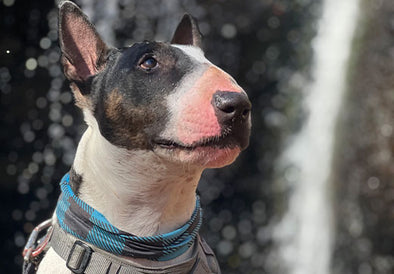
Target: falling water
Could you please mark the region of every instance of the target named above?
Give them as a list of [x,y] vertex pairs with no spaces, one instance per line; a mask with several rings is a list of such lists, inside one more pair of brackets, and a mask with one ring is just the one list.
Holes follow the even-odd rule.
[[114,23],[118,16],[118,0],[105,1],[85,0],[82,3],[82,9],[94,23],[98,31],[103,38],[105,42],[111,45],[115,43]]
[[282,262],[286,262],[287,273],[298,274],[330,274],[330,267],[331,247],[333,235],[333,223],[330,196],[330,175],[336,122],[346,88],[346,72],[354,33],[358,16],[358,0],[325,0],[323,4],[323,14],[319,22],[317,36],[313,42],[314,60],[312,75],[313,79],[306,89],[307,94],[305,100],[304,107],[308,113],[308,117],[301,130],[283,153],[280,164],[293,170],[292,174],[298,173],[293,181],[293,191],[290,198],[288,211],[276,227],[274,232]]

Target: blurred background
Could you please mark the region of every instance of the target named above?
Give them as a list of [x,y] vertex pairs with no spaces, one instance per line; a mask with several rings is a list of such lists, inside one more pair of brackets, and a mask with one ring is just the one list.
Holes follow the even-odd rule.
[[[88,14],[107,43],[117,46],[125,46],[144,39],[168,41],[183,13],[188,12],[198,19],[204,38],[204,46],[207,58],[228,72],[244,87],[253,103],[253,126],[250,146],[232,166],[217,170],[206,170],[200,184],[201,201],[204,209],[204,222],[202,233],[216,253],[224,273],[321,274],[390,274],[394,268],[394,168],[393,160],[394,82],[394,2],[390,0],[251,0],[236,1],[216,0],[115,0],[109,1],[81,0],[76,2]],[[20,255],[28,235],[37,224],[51,216],[59,193],[58,180],[70,169],[78,141],[85,128],[80,111],[73,104],[73,98],[60,66],[57,27],[57,1],[49,0],[36,1],[0,0],[0,181],[1,273],[20,273],[22,259]]]

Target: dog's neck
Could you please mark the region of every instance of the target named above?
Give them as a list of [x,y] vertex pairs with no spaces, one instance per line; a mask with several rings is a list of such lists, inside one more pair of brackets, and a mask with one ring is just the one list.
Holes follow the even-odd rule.
[[78,194],[81,199],[99,211],[114,225],[120,229],[139,236],[147,236],[169,232],[179,227],[188,221],[195,207],[196,200],[196,188],[201,175],[202,169],[185,166],[168,162],[161,159],[152,152],[139,150],[132,151],[117,147],[108,142],[100,133],[96,120],[89,112],[85,110],[85,119],[89,125],[79,144],[73,166],[77,174],[82,175],[82,182],[79,187]]

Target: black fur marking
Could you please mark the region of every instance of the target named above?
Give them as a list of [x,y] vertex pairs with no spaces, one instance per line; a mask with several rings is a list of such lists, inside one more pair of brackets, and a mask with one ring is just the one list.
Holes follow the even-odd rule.
[[70,178],[70,184],[72,189],[74,193],[78,196],[80,187],[83,179],[81,175],[77,174],[74,168],[72,166],[69,172]]
[[[150,42],[141,42],[129,47],[111,51],[105,69],[92,78],[90,98],[94,107],[94,116],[98,122],[101,134],[112,144],[129,149],[152,149],[152,141],[160,135],[168,121],[169,116],[166,99],[176,88],[184,76],[192,71],[198,64],[179,49],[166,43]],[[158,66],[148,71],[141,68],[138,64],[147,56],[152,56],[158,61]]]
[[176,44],[189,45],[193,45],[202,48],[202,36],[197,23],[194,18],[190,15],[186,13],[183,17],[176,30],[171,41],[171,43]]

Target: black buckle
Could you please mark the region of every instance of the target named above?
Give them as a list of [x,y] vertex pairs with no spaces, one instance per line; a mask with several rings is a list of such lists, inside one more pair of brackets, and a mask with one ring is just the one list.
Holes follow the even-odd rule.
[[[88,245],[78,240],[76,241],[75,241],[70,251],[66,264],[67,268],[69,268],[73,273],[80,274],[84,273],[84,272],[88,265],[93,251]],[[77,251],[78,253],[76,254],[73,253]],[[78,255],[75,258],[74,255]]]

